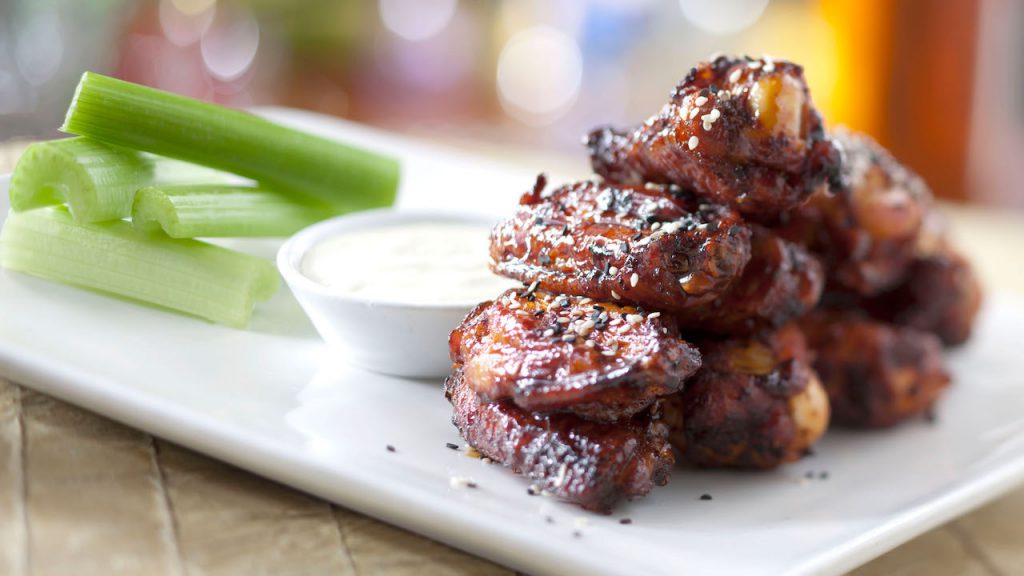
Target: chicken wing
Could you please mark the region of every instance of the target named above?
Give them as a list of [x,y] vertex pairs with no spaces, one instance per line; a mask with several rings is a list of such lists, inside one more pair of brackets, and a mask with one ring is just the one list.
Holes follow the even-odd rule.
[[831,281],[836,287],[863,295],[873,295],[892,287],[904,277],[917,249],[917,244],[924,220],[933,205],[931,192],[921,178],[898,162],[883,148],[868,136],[841,129],[833,132],[833,137],[844,148],[845,158],[841,174],[847,191],[828,191],[824,187],[815,192],[807,202],[789,214],[779,233],[807,246],[824,260]]
[[446,395],[454,408],[453,422],[464,438],[482,454],[539,483],[540,488],[563,500],[575,503],[588,510],[609,513],[613,505],[622,498],[632,499],[644,496],[655,486],[667,483],[674,461],[665,425],[645,414],[626,421],[611,423],[590,422],[571,414],[538,415],[529,413],[507,401],[487,403],[481,401],[466,382],[461,371],[457,370],[446,382]]
[[948,248],[929,257],[915,260],[910,267],[905,281],[894,289],[869,300],[864,304],[873,317],[885,321],[914,328],[936,334],[947,347],[962,344],[969,338],[982,301],[982,291],[981,286],[968,261],[953,249]]
[[855,311],[819,310],[805,318],[800,322],[817,357],[814,364],[827,391],[832,407],[833,420],[838,424],[854,427],[881,427],[890,426],[926,412],[930,409],[951,380],[943,364],[941,344],[935,335],[911,328],[892,325],[860,317]]
[[491,267],[498,273],[527,282],[539,282],[540,287],[553,292],[575,294],[605,301],[622,301],[662,310],[679,310],[717,298],[742,272],[750,257],[750,229],[735,212],[725,207],[701,203],[691,195],[667,186],[626,187],[587,181],[544,192],[545,182],[541,176],[533,190],[523,196],[516,214],[493,229],[490,243]]
[[659,397],[678,391],[684,382],[701,365],[698,351],[681,339],[673,322],[657,313],[643,315],[634,307],[594,302],[590,299],[525,289],[508,291],[494,301],[481,304],[452,333],[449,341],[451,358],[462,371],[465,385],[486,402],[508,399],[518,407],[531,412],[571,412],[590,420],[611,421],[627,418],[646,408]]
[[698,305],[677,313],[675,317],[683,331],[695,331],[724,335],[742,335],[779,327],[789,321],[806,313],[817,305],[825,283],[825,272],[820,262],[803,247],[780,238],[765,228],[753,226],[752,256],[741,277],[720,297],[707,304]]
[[734,207],[746,217],[760,221],[774,222],[779,214],[803,202],[814,189],[829,178],[836,183],[842,153],[824,132],[819,112],[813,107],[801,66],[786,61],[765,59],[732,59],[721,57],[693,68],[675,90],[669,103],[656,115],[632,131],[622,132],[605,126],[590,133],[587,141],[594,171],[610,181],[633,185],[649,182],[677,184],[709,200]]
[[766,332],[747,338],[701,342],[699,346],[704,358],[702,367],[681,392],[662,400],[663,420],[670,428],[670,439],[680,452],[682,459],[697,466],[710,467],[770,468],[799,459],[827,428],[830,412],[828,399],[813,369],[803,335],[798,328],[791,324],[776,331]]

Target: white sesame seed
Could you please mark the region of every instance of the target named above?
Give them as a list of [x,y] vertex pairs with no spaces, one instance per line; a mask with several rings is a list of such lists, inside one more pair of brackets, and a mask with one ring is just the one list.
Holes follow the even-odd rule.
[[620,298],[619,294],[612,290],[611,293],[612,298],[616,300],[619,300]]
[[[590,298],[588,297],[584,297],[579,300],[580,304],[585,306],[586,305],[587,305],[594,301]],[[568,303],[568,299],[566,299],[566,306]]]
[[660,227],[661,229],[662,224],[661,222],[656,222],[652,224],[651,229],[653,231],[657,231]]
[[637,273],[633,273],[630,278],[630,284],[632,287],[636,287],[638,283],[639,279],[639,277]]
[[761,68],[762,64],[760,61],[753,61],[748,63],[748,67],[755,70]]
[[713,126],[711,122],[707,120],[703,120],[702,127],[704,131],[708,131],[712,130]]
[[697,106],[701,106],[707,103],[708,99],[707,97],[703,96],[699,96],[694,99],[694,104]]
[[578,333],[582,336],[585,337],[595,328],[596,324],[593,320],[588,320],[583,322],[578,329]]
[[775,66],[774,62],[770,61],[769,61],[763,66],[763,71],[767,73],[771,73],[775,71]]
[[690,109],[689,113],[688,114],[688,120],[692,120],[698,115],[700,111],[697,107]]
[[600,321],[604,322],[608,321],[609,316],[607,312],[608,311],[602,311],[599,317]]
[[539,285],[539,280],[534,280],[530,285],[527,291],[528,293],[532,293],[535,292]]
[[554,329],[549,328],[544,331],[543,334],[544,337],[550,337],[554,335]]
[[560,468],[559,473],[557,477],[555,482],[555,486],[560,487],[562,486],[566,478],[567,473],[568,469],[568,465],[565,463],[563,463]]
[[482,459],[481,457],[481,462],[485,464],[492,464],[493,462],[493,460],[491,458],[487,457],[483,457]]
[[738,68],[730,74],[728,78],[729,82],[734,83],[738,82],[740,78],[742,73],[742,69]]
[[626,318],[627,322],[633,325],[639,324],[643,320],[643,316],[636,314],[629,314]]
[[661,312],[655,312],[648,314],[647,318],[649,319],[653,319],[657,318],[661,316]]
[[614,266],[612,266],[608,268],[608,272],[610,275],[614,275],[618,274],[618,268]]
[[516,300],[512,300],[509,304],[509,308],[515,310],[520,308],[521,304]]
[[595,348],[596,344],[597,343],[593,340],[588,340],[585,342],[585,346],[589,348]]
[[558,323],[563,324],[567,324],[570,322],[570,318],[566,317],[559,317],[557,320]]
[[697,136],[694,135],[689,138],[687,145],[689,150],[694,150],[697,146],[699,144],[699,140]]
[[450,486],[457,488],[464,488],[470,486],[471,484],[475,484],[471,478],[454,476],[450,478]]
[[712,122],[716,120],[721,116],[721,112],[717,108],[713,108],[709,114],[710,114],[710,118],[709,118]]
[[577,337],[573,334],[566,334],[561,337],[562,342],[573,342],[576,338]]

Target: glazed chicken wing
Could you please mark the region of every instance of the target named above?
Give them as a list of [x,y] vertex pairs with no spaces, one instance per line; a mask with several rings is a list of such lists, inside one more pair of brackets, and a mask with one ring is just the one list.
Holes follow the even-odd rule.
[[748,338],[701,342],[699,346],[704,358],[702,367],[680,393],[666,398],[662,403],[665,423],[671,428],[670,437],[684,461],[704,467],[770,468],[799,459],[827,428],[830,412],[828,399],[813,369],[803,335],[793,324]]
[[450,357],[462,371],[465,385],[485,402],[506,400],[529,412],[571,412],[591,420],[612,421],[627,418],[646,408],[659,397],[678,391],[684,382],[701,365],[698,351],[681,339],[673,322],[657,313],[643,315],[634,307],[594,302],[590,299],[525,289],[508,291],[494,301],[481,304],[452,333],[450,339]]
[[492,230],[490,250],[492,268],[498,273],[527,282],[539,282],[541,288],[554,292],[574,294],[605,301],[622,301],[662,310],[679,310],[715,299],[741,274],[750,257],[750,229],[732,209],[703,203],[674,187],[627,187],[589,181],[577,183],[546,192],[543,176],[531,192],[525,194],[515,215]]
[[461,371],[457,370],[446,382],[446,395],[454,407],[453,422],[464,438],[482,454],[537,482],[540,488],[563,500],[575,503],[588,510],[609,513],[613,505],[622,498],[631,499],[644,496],[655,486],[667,483],[674,461],[665,426],[647,415],[639,415],[630,420],[613,423],[590,422],[571,414],[538,415],[529,413],[507,401],[487,403],[481,401],[466,382]]
[[951,380],[943,364],[941,343],[934,335],[911,328],[897,326],[863,318],[853,311],[822,310],[802,319],[801,325],[816,356],[814,365],[828,393],[832,408],[833,420],[838,424],[854,427],[879,427],[890,426],[926,412],[930,409]]
[[741,277],[720,297],[707,304],[695,306],[674,315],[683,331],[695,331],[725,335],[742,335],[779,327],[789,321],[806,313],[817,305],[824,286],[825,274],[821,263],[803,247],[780,238],[765,228],[753,226],[752,256]]
[[871,137],[838,129],[833,136],[846,152],[841,175],[847,191],[829,191],[822,187],[804,204],[788,215],[780,233],[807,246],[822,258],[828,270],[831,282],[838,288],[862,295],[873,295],[892,287],[903,278],[915,254],[924,219],[931,209],[932,195],[923,180],[896,160]]
[[774,222],[779,214],[803,202],[814,189],[828,179],[836,180],[841,160],[841,151],[825,134],[820,116],[813,106],[801,67],[786,61],[763,59],[732,59],[722,57],[696,66],[676,88],[671,99],[659,114],[632,131],[624,132],[602,127],[589,134],[588,143],[594,172],[613,182],[635,185],[646,182],[673,183],[715,202],[730,205],[752,220]]
[[982,301],[981,286],[968,261],[950,247],[942,251],[925,258],[916,259],[911,265],[905,281],[894,289],[869,300],[865,305],[872,316],[881,320],[929,332],[938,336],[946,346],[962,345],[969,338]]

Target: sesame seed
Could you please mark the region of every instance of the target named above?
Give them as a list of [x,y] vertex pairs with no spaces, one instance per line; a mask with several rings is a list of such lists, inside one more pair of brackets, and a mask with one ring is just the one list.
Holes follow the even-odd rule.
[[585,342],[585,346],[589,348],[595,348],[596,344],[594,340],[588,340]]
[[446,442],[445,445],[448,448],[452,450],[458,450],[459,446],[457,444],[449,442]]
[[572,334],[567,334],[563,336],[562,335],[561,340],[564,342],[574,342],[576,338],[576,336]]
[[494,461],[490,458],[488,457],[484,457],[480,459],[483,464],[492,464],[493,462]]
[[516,300],[512,300],[509,304],[509,308],[515,310],[520,308],[521,304]]
[[579,334],[585,338],[596,326],[596,322],[592,320],[588,320],[583,322],[578,329]]
[[771,73],[775,71],[775,66],[774,62],[770,61],[764,65],[763,70],[763,71],[767,73]]
[[695,98],[694,103],[697,106],[701,106],[707,103],[708,99],[706,96],[697,96],[699,97]]
[[611,294],[612,298],[616,300],[617,300],[621,299],[620,295],[613,290],[612,289]]
[[712,122],[716,120],[721,116],[721,112],[717,108],[713,108],[709,114],[709,118]]
[[531,496],[535,496],[540,494],[541,489],[535,485],[530,485],[527,489],[527,494]]
[[396,452],[396,450],[394,446],[389,444],[385,446],[388,452]]
[[608,272],[611,275],[617,275],[619,271],[617,267],[613,266],[609,267]]
[[578,538],[582,537],[582,532],[578,530],[576,530],[572,532],[572,534],[574,538]]
[[687,145],[689,150],[694,150],[697,146],[699,142],[699,141],[698,137],[694,135],[690,137],[687,143]]
[[704,131],[708,131],[712,130],[713,127],[712,122],[706,120],[702,123],[702,127]]
[[554,524],[555,522],[554,518],[551,516],[546,516],[545,519],[546,523],[550,524]]
[[548,328],[543,332],[543,336],[546,337],[550,337],[554,335],[554,329]]
[[712,496],[709,494],[703,494],[700,496],[700,500],[704,501],[708,501],[712,500]]
[[450,486],[456,488],[476,488],[477,484],[473,480],[469,478],[454,476],[450,478]]
[[662,224],[661,222],[656,222],[652,224],[651,229],[652,231],[656,231],[661,228]]
[[566,317],[562,316],[564,317],[559,317],[557,320],[558,323],[563,324],[567,324],[571,321],[570,318]]
[[738,68],[732,72],[728,78],[729,82],[734,83],[738,82],[740,78],[742,73],[742,69]]
[[623,525],[627,525],[632,524],[632,520],[629,518],[623,518],[619,520],[619,523]]
[[649,319],[653,319],[658,318],[661,316],[661,312],[653,312],[649,314],[648,314],[647,318]]
[[539,285],[539,280],[534,280],[530,285],[527,291],[527,293],[531,293],[535,292]]
[[693,120],[699,113],[700,112],[698,108],[691,108],[688,114],[688,118],[689,120]]
[[631,314],[626,317],[627,322],[633,325],[639,324],[643,320],[643,316],[636,314]]
[[559,469],[559,473],[555,481],[555,486],[561,487],[566,479],[567,474],[568,470],[568,464],[563,463]]
[[633,273],[630,278],[630,284],[633,288],[637,286],[639,281],[639,277],[637,273]]

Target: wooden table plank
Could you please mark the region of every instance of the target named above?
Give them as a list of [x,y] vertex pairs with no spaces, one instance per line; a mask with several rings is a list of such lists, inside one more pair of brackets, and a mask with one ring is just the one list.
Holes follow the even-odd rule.
[[335,507],[336,518],[346,545],[360,575],[421,576],[425,574],[440,576],[459,576],[468,575],[491,576],[513,576],[514,572],[502,567],[401,529],[379,522],[359,514]]
[[24,432],[24,460],[25,504],[28,520],[30,572],[35,575],[99,574],[118,575],[154,574],[176,576],[184,574],[180,564],[153,454],[153,445],[149,436],[43,395],[22,389],[21,407]]
[[23,498],[24,486],[22,475],[22,442],[20,412],[20,388],[0,378],[0,574],[18,576],[27,573],[27,540]]
[[317,575],[321,574],[354,575],[356,571],[343,544],[330,504],[160,440],[158,444],[159,462],[165,478],[182,554],[189,575]]

